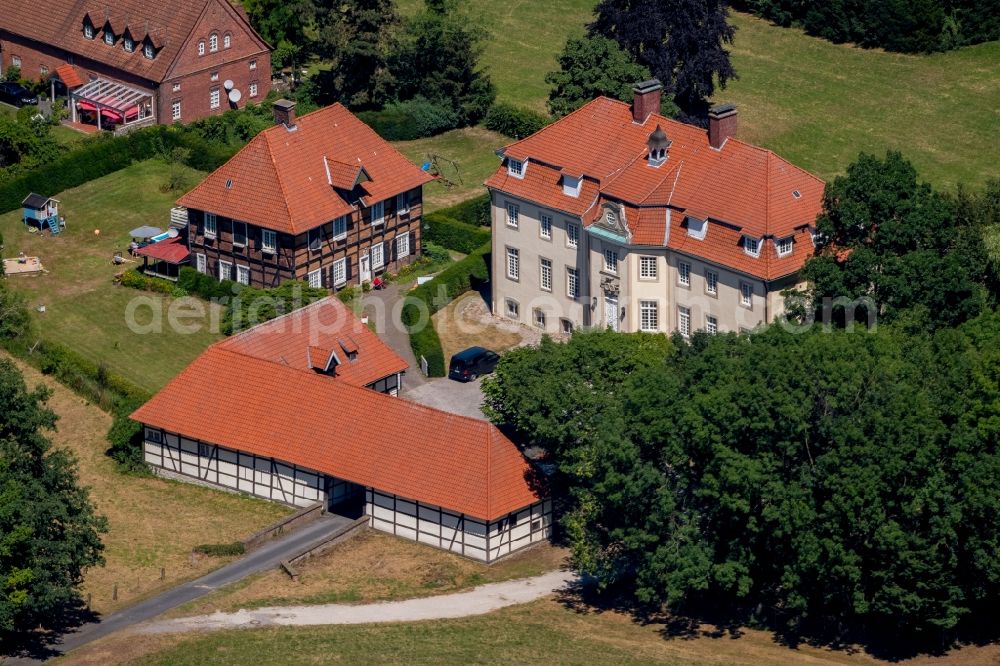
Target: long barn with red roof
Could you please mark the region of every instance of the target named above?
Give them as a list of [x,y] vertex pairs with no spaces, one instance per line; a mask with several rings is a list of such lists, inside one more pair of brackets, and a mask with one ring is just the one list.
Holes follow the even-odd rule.
[[632,105],[601,97],[534,134],[501,149],[502,164],[486,183],[492,198],[493,252],[493,307],[496,314],[555,333],[568,333],[578,326],[605,326],[622,331],[679,332],[686,336],[699,328],[714,332],[747,330],[771,321],[783,311],[782,291],[799,283],[798,272],[813,250],[814,223],[821,206],[824,182],[775,154],[735,138],[737,111],[731,104],[712,108],[708,131],[659,115],[661,85],[655,80],[637,85]]

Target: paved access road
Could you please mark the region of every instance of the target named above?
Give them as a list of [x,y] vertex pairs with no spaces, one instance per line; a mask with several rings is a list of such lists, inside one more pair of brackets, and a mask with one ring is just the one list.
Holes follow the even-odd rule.
[[417,621],[466,617],[483,614],[512,605],[527,603],[545,597],[577,580],[577,575],[568,571],[554,571],[536,577],[482,585],[466,592],[398,601],[359,605],[333,604],[261,608],[257,609],[157,621],[136,628],[139,633],[166,633],[274,626],[335,625]]
[[[66,652],[125,628],[150,619],[166,611],[205,595],[219,588],[259,572],[277,567],[282,560],[323,541],[333,532],[351,524],[352,519],[332,514],[326,514],[317,520],[293,531],[286,536],[269,542],[240,559],[197,579],[177,586],[165,592],[108,616],[96,623],[84,625],[74,632],[63,636],[61,643],[51,646],[55,650]],[[35,663],[31,659],[12,660],[14,664]]]
[[481,386],[483,379],[479,378],[474,381],[464,383],[444,378],[424,379],[423,383],[415,387],[408,384],[410,372],[404,378],[404,387],[400,395],[404,399],[452,413],[482,420],[487,419],[480,408],[484,398]]

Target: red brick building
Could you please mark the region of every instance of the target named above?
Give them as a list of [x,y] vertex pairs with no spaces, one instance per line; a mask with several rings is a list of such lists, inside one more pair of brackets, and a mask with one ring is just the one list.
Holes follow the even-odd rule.
[[53,95],[67,95],[75,119],[108,128],[125,125],[188,122],[265,98],[271,81],[270,48],[251,27],[244,13],[225,0],[187,0],[178,3],[129,0],[101,3],[88,0],[7,0],[0,12],[0,74],[15,65],[27,79],[51,79]]

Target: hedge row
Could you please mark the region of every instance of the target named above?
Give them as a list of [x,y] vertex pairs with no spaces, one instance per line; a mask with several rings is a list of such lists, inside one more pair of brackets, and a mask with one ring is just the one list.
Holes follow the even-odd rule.
[[533,110],[506,103],[496,103],[490,108],[485,117],[484,124],[486,128],[515,139],[521,139],[533,134],[552,122],[552,118]]
[[237,148],[207,141],[189,130],[178,127],[155,126],[136,131],[128,135],[87,140],[77,149],[63,155],[54,161],[26,172],[0,185],[0,213],[18,209],[26,195],[33,191],[50,196],[127,167],[133,162],[151,158],[178,147],[188,148],[191,156],[185,161],[191,167],[205,171],[214,170],[233,155]]
[[491,199],[489,193],[482,194],[447,208],[441,209],[435,212],[466,224],[489,227],[491,223]]
[[384,139],[390,141],[412,140],[431,136],[458,127],[459,119],[452,109],[432,102],[420,97],[408,101],[390,104],[381,110],[360,112],[356,115]]
[[432,315],[458,296],[480,283],[489,281],[489,256],[492,246],[487,243],[440,273],[428,282],[415,288],[407,295],[401,314],[401,321],[409,333],[411,347],[418,362],[422,355],[428,362],[428,376],[435,377],[444,376],[446,371],[444,355],[440,339],[431,321],[421,322],[422,313]]
[[194,553],[220,557],[229,556],[239,556],[245,554],[246,550],[244,542],[231,542],[233,543],[211,544],[204,544],[196,545],[193,549]]
[[470,225],[450,217],[439,211],[424,215],[423,219],[422,240],[465,254],[471,253],[491,241],[491,234],[489,230],[482,227]]
[[121,286],[140,290],[169,294],[174,292],[176,288],[174,284],[161,278],[148,276],[144,274],[136,269],[129,269],[120,276],[120,282]]

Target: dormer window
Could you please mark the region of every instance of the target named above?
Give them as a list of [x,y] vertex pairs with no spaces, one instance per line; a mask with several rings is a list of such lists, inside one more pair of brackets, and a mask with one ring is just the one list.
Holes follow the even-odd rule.
[[153,59],[155,56],[155,50],[152,44],[148,42],[143,46],[143,55],[148,59]]
[[88,18],[84,23],[84,35],[86,39],[94,39],[95,35],[95,30],[93,25]]
[[778,256],[783,257],[792,253],[793,249],[793,237],[787,237],[776,240],[776,247]]
[[124,39],[123,44],[125,51],[131,53],[135,50],[135,45],[134,41],[131,37],[127,35]]
[[610,227],[614,227],[616,224],[616,216],[614,212],[610,209],[605,211],[605,223]]
[[707,232],[707,220],[701,220],[690,216],[686,218],[687,222],[687,231],[689,236],[701,240],[705,239]]
[[104,42],[108,45],[114,46],[115,42],[115,36],[113,32],[109,26],[105,26],[104,33]]
[[647,158],[649,166],[658,167],[666,160],[669,149],[672,143],[668,138],[660,125],[658,125],[650,135],[647,141]]
[[523,178],[525,169],[525,166],[523,161],[508,158],[508,174],[518,178]]
[[579,178],[565,174],[562,177],[563,194],[575,198],[579,197],[582,183],[582,178]]
[[747,236],[743,236],[743,245],[745,253],[751,256],[758,257],[760,253],[760,239],[754,238]]

